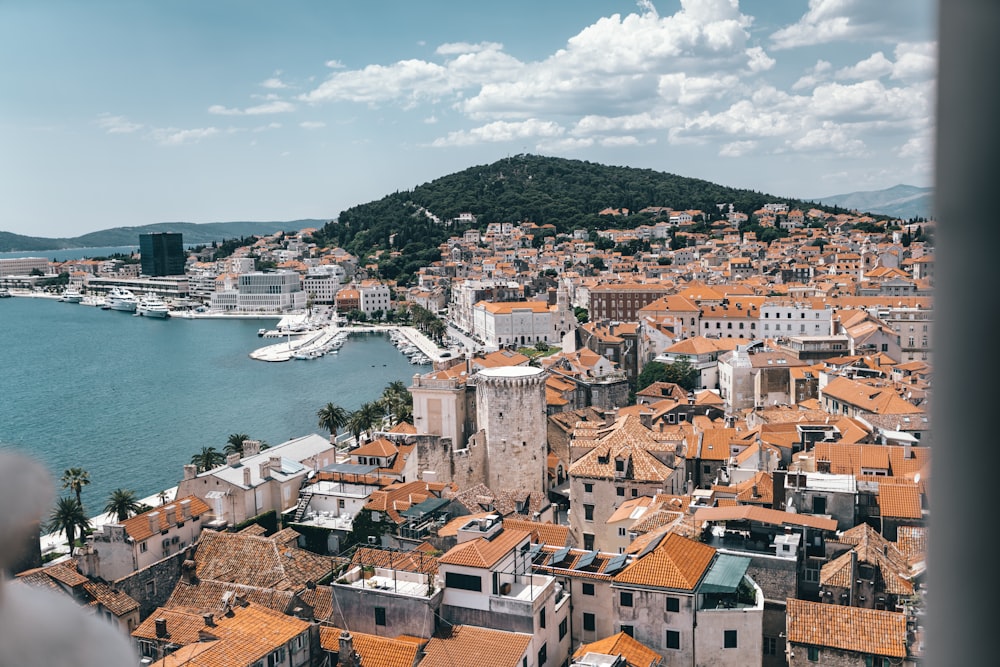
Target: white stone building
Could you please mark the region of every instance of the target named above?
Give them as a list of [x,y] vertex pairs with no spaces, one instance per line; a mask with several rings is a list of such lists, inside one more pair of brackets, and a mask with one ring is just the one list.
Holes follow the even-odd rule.
[[277,271],[273,272],[254,272],[239,275],[236,290],[226,289],[212,293],[210,302],[212,310],[219,310],[241,312],[286,312],[305,309],[307,302],[307,293],[303,291],[301,278],[298,273],[291,271]]

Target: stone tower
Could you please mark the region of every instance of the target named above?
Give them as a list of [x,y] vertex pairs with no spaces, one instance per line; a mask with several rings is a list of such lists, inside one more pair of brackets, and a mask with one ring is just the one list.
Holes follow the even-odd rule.
[[490,489],[529,493],[536,497],[546,495],[547,461],[545,380],[548,373],[539,368],[523,366],[507,366],[480,370],[475,376],[477,426],[484,434],[486,447],[486,484]]

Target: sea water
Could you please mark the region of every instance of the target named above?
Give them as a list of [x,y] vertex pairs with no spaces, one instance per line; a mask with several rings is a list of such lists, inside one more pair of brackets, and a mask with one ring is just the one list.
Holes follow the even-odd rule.
[[242,433],[272,445],[313,433],[330,435],[319,427],[316,411],[330,401],[350,411],[378,398],[391,381],[411,383],[414,373],[428,372],[429,366],[412,364],[381,334],[352,334],[338,352],[315,359],[267,362],[250,359],[249,352],[277,340],[257,337],[258,328],[274,328],[279,319],[154,319],[46,298],[14,297],[0,300],[0,448],[17,450],[38,459],[52,473],[56,494],[70,494],[58,481],[65,469],[78,466],[88,471],[90,484],[83,488],[82,499],[88,517],[101,513],[113,488],[132,489],[140,499],[177,484],[192,456],[210,445],[222,452],[231,433]]

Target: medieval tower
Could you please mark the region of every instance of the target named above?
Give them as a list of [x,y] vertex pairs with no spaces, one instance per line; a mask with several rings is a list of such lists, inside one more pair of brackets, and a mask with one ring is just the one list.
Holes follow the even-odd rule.
[[508,366],[480,370],[472,379],[475,385],[477,425],[486,445],[486,466],[484,483],[493,491],[504,490],[544,497],[546,493],[547,459],[545,382],[547,373],[539,368],[524,366]]

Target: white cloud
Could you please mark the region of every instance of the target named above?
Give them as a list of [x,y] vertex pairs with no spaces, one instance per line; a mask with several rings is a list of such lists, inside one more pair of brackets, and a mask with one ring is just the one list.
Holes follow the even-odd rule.
[[196,128],[183,130],[175,128],[159,128],[152,131],[152,136],[157,143],[169,146],[180,145],[190,143],[196,143],[202,139],[213,136],[219,133],[218,128],[212,127],[205,128]]
[[599,144],[604,147],[626,147],[637,146],[640,142],[636,137],[629,135],[617,136],[604,137],[598,140]]
[[831,122],[826,122],[820,127],[811,129],[802,135],[787,142],[787,147],[794,151],[831,153],[844,156],[855,157],[863,157],[866,153],[866,147],[863,141],[848,135],[846,129]]
[[304,121],[299,123],[299,126],[306,130],[318,129],[326,127],[326,123],[319,121]]
[[279,100],[274,100],[266,103],[242,109],[228,108],[221,105],[213,105],[208,108],[209,113],[217,115],[257,115],[279,113],[288,113],[296,110],[296,106],[290,102]]
[[335,73],[313,90],[298,99],[311,103],[345,101],[373,104],[401,99],[408,100],[421,97],[434,98],[445,94],[450,90],[448,72],[443,66],[425,61],[412,59],[397,62],[390,66],[370,65],[362,69]]
[[923,27],[919,23],[923,18],[914,9],[911,0],[810,0],[808,11],[795,23],[780,29],[770,35],[774,49],[786,49],[800,47],[809,47],[837,41],[852,41],[864,39],[893,40]]
[[272,129],[279,129],[282,127],[282,123],[273,122],[266,125],[258,126],[252,129],[253,132],[260,132]]
[[110,134],[125,134],[135,132],[143,128],[142,124],[135,123],[128,121],[126,117],[122,116],[114,116],[107,113],[99,114],[97,121],[98,126],[104,129]]
[[930,80],[936,76],[937,62],[937,45],[932,42],[923,42],[919,43],[902,43],[897,45],[895,49],[896,60],[892,73],[892,78],[906,81],[919,80]]
[[265,88],[272,89],[283,89],[289,87],[280,78],[276,77],[271,77],[260,83],[260,85]]
[[824,84],[815,88],[810,99],[808,111],[820,118],[834,118],[840,120],[869,120],[877,118],[896,119],[919,117],[926,117],[930,109],[930,101],[927,95],[927,91],[916,86],[901,88],[886,87],[879,80],[870,80],[846,85],[835,83]]
[[764,49],[758,46],[749,48],[745,51],[748,61],[748,65],[751,72],[760,72],[772,69],[776,62],[774,59],[767,55]]
[[887,59],[883,53],[880,51],[850,67],[846,67],[839,70],[835,73],[835,78],[842,80],[858,80],[877,79],[892,73],[894,68],[893,63]]
[[327,68],[334,69],[342,69],[346,67],[341,61],[337,60],[329,60],[324,63]]
[[436,140],[431,144],[436,147],[455,146],[463,146],[486,142],[491,143],[538,138],[561,136],[564,132],[563,128],[554,122],[532,119],[519,122],[497,121],[471,130],[451,132],[445,137]]
[[438,54],[447,56],[452,55],[459,55],[473,53],[478,53],[484,51],[502,51],[503,45],[499,43],[489,42],[474,44],[461,42],[455,43],[448,43],[440,45],[434,52]]
[[756,149],[759,144],[757,141],[743,140],[723,144],[718,154],[723,157],[743,157]]
[[805,88],[812,88],[821,82],[827,80],[832,69],[832,63],[821,59],[809,70],[792,85],[792,90],[799,90]]

